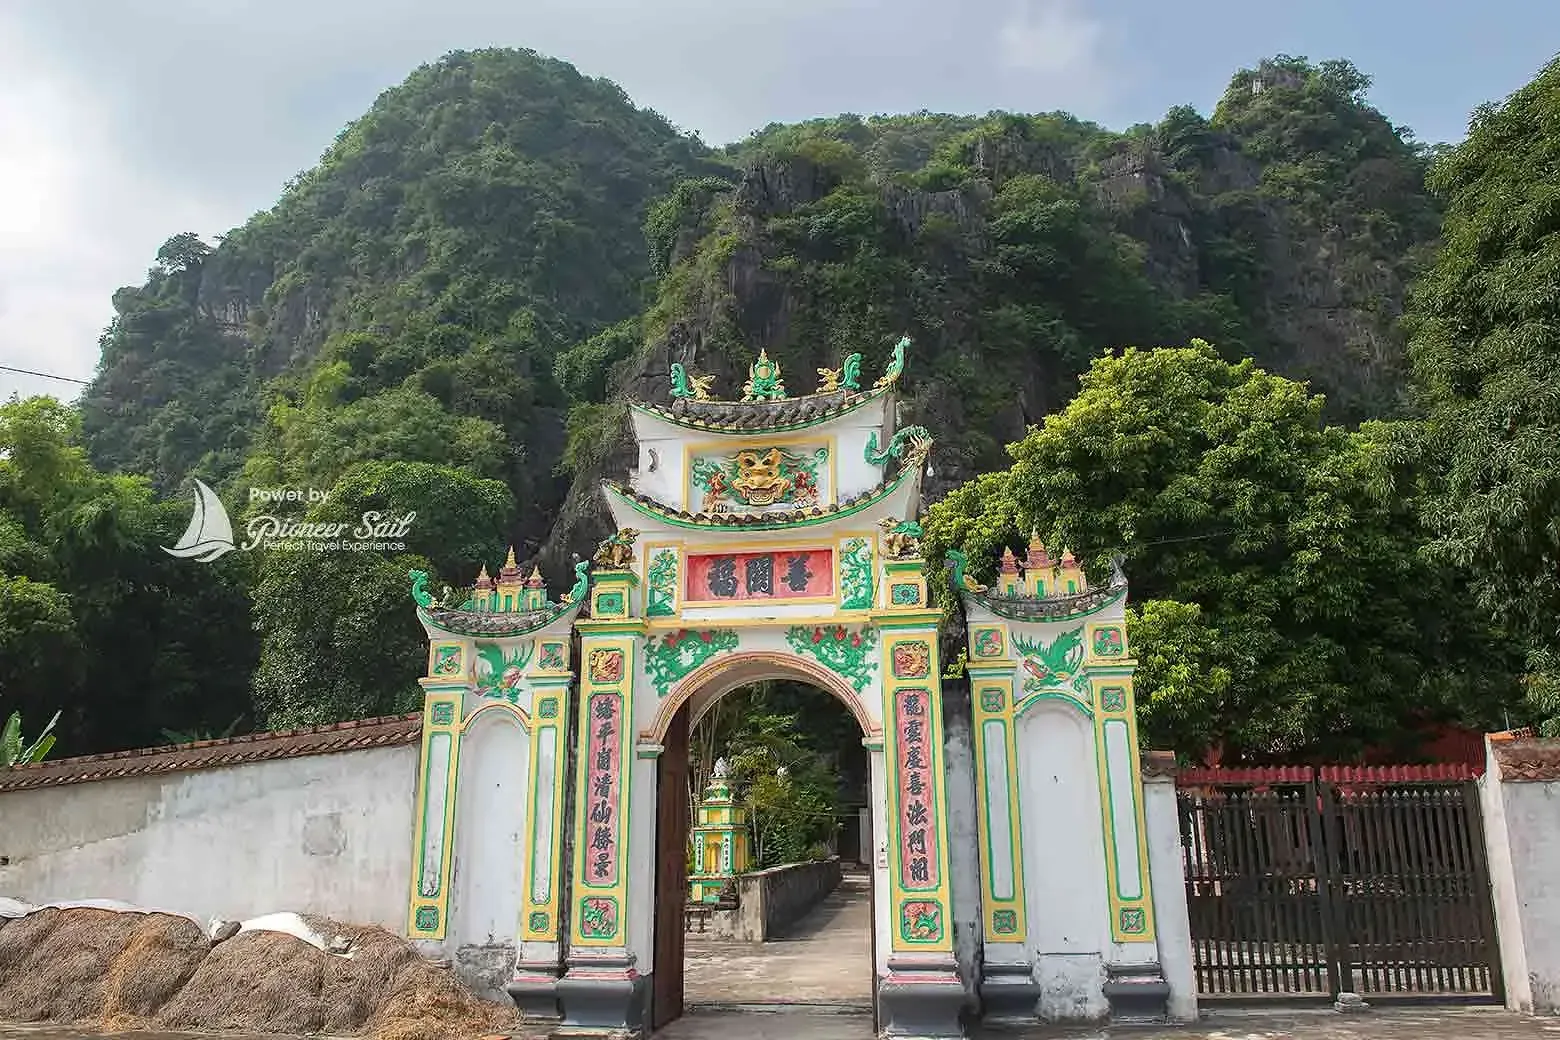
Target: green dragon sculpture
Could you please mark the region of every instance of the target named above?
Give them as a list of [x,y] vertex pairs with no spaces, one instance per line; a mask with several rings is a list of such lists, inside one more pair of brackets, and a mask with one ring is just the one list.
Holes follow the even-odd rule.
[[698,377],[690,375],[682,364],[674,362],[671,366],[672,397],[678,399],[709,400],[709,386],[713,380],[713,376]]
[[907,337],[903,337],[895,344],[890,362],[884,374],[874,385],[874,389],[882,390],[890,386],[900,378],[904,369],[906,351],[911,344],[911,340]]
[[870,431],[864,451],[864,458],[870,465],[885,466],[891,458],[905,458],[907,444],[910,448],[912,458],[929,450],[931,442],[929,430],[921,426],[908,426],[895,433],[885,450],[879,451],[878,435],[876,430]]
[[987,591],[987,586],[978,583],[968,574],[969,562],[967,556],[962,551],[955,549],[948,549],[945,554],[945,565],[953,569],[953,581],[956,588],[975,593],[983,593]]
[[590,584],[588,574],[590,565],[588,561],[578,561],[575,567],[575,573],[576,579],[575,583],[562,599],[562,604],[572,604],[582,602],[586,595]]
[[852,353],[843,361],[841,387],[848,390],[859,390],[862,359],[861,353]]
[[422,608],[432,608],[435,604],[434,598],[427,588],[429,577],[427,572],[413,568],[408,574],[412,584],[411,595],[415,602]]

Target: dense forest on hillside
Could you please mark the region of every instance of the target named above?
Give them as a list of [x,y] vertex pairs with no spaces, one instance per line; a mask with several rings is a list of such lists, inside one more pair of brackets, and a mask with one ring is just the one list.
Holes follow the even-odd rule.
[[[22,401],[0,411],[0,704],[39,724],[62,708],[59,754],[110,750],[186,735],[326,722],[415,706],[423,636],[405,596],[411,566],[458,586],[512,545],[561,589],[571,560],[609,532],[595,484],[628,468],[624,397],[665,401],[673,361],[735,387],[761,347],[798,377],[856,350],[880,366],[895,339],[912,337],[904,417],[934,431],[932,545],[989,557],[998,536],[1029,528],[1072,540],[1093,568],[1122,552],[1133,580],[1146,733],[1190,756],[1217,745],[1232,757],[1347,755],[1428,722],[1495,725],[1545,701],[1542,610],[1505,610],[1555,553],[1552,533],[1513,537],[1491,571],[1453,515],[1473,501],[1509,500],[1463,465],[1463,498],[1443,495],[1450,449],[1441,418],[1479,394],[1475,376],[1441,372],[1477,319],[1453,314],[1457,285],[1486,285],[1473,226],[1483,192],[1522,192],[1556,171],[1555,143],[1538,134],[1527,166],[1480,173],[1509,134],[1551,123],[1553,67],[1533,82],[1530,100],[1482,110],[1466,145],[1447,150],[1421,144],[1367,103],[1368,77],[1349,63],[1280,56],[1237,71],[1211,114],[1175,106],[1157,123],[1113,131],[1061,114],[842,116],[767,127],[724,149],[709,149],[602,81],[525,50],[451,53],[383,94],[276,203],[214,245],[172,234],[143,285],[118,291],[97,377],[76,409]],[[201,568],[164,556],[187,516],[190,477],[211,483],[237,511],[253,486],[334,489],[312,516],[351,516],[367,508],[419,513],[405,555],[239,552]],[[1553,242],[1553,217],[1537,214],[1508,238],[1518,257]],[[1557,353],[1552,331],[1527,338],[1533,367]],[[1554,491],[1535,476],[1526,517]]]

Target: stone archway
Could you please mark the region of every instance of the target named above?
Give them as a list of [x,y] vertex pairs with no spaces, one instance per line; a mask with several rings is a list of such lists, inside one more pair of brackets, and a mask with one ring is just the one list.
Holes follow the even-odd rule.
[[[655,1028],[681,1015],[684,1008],[684,898],[688,890],[685,858],[689,829],[685,799],[690,732],[703,714],[725,697],[748,685],[773,679],[803,682],[837,701],[856,722],[867,757],[868,797],[873,834],[887,834],[887,801],[884,780],[884,748],[878,716],[843,678],[794,654],[755,651],[735,653],[700,666],[680,681],[662,701],[650,726],[639,733],[640,745],[658,756],[655,832],[656,900],[653,912],[650,1023]],[[874,1024],[877,1020],[876,980],[888,972],[887,956],[877,945],[889,919],[887,865],[887,850],[885,846],[869,871],[870,927],[862,973],[869,972]]]

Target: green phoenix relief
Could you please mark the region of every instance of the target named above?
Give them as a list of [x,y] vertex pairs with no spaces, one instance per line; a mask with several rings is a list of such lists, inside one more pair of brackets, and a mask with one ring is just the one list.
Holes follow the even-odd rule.
[[480,642],[475,643],[477,659],[475,680],[479,694],[486,697],[504,700],[512,704],[518,704],[523,682],[523,675],[536,648],[535,641],[528,641],[513,648],[507,656],[500,644]]
[[845,541],[840,561],[840,578],[842,593],[841,610],[860,610],[869,609],[873,606],[874,588],[873,555],[871,539],[857,538]]
[[647,573],[647,617],[665,617],[674,615],[675,592],[678,573],[678,555],[675,549],[661,549],[654,555]]
[[1086,703],[1090,701],[1087,675],[1080,668],[1084,653],[1082,634],[1083,630],[1081,626],[1058,634],[1049,645],[1038,639],[1031,640],[1016,634],[1011,637],[1012,646],[1023,656],[1022,668],[1026,674],[1023,689],[1027,693],[1070,688],[1077,697]]
[[661,637],[651,636],[646,640],[644,656],[646,668],[659,695],[665,697],[672,685],[717,654],[736,650],[739,641],[737,633],[731,629],[694,631],[681,629]]

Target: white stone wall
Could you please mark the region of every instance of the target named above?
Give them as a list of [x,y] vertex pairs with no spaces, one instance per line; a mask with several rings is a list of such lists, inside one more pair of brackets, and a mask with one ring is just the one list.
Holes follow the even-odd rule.
[[448,927],[443,948],[467,980],[480,980],[480,990],[498,998],[511,977],[522,909],[525,845],[529,800],[530,739],[513,713],[491,710],[476,716],[461,737],[461,762],[456,793],[455,851]]
[[1151,877],[1151,890],[1155,908],[1157,944],[1162,974],[1171,991],[1168,1003],[1168,1016],[1172,1021],[1191,1022],[1198,1017],[1197,990],[1185,884],[1184,862],[1174,779],[1166,776],[1144,778],[1144,807]]
[[1110,1010],[1103,993],[1109,921],[1098,774],[1091,721],[1079,710],[1058,700],[1040,700],[1017,718],[1018,773],[1028,952],[1041,993],[1038,1014],[1045,1020],[1093,1020],[1106,1018]]
[[179,773],[102,780],[0,794],[0,858],[0,894],[32,903],[87,899],[108,899],[202,917],[247,918],[280,911],[310,912],[349,922],[380,925],[401,934],[406,923],[418,746],[403,746],[301,757]]
[[1560,780],[1523,781],[1505,777],[1496,754],[1488,754],[1486,774],[1478,781],[1507,1005],[1514,1010],[1547,1014],[1560,1013],[1560,885],[1555,882],[1560,876]]

